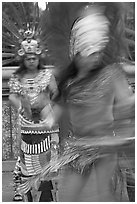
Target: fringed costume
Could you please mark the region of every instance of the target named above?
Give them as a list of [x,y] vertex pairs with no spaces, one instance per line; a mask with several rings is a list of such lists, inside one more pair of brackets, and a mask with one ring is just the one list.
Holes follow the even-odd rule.
[[[47,14],[43,25],[46,29],[48,50],[51,58],[58,69],[60,83],[59,88],[63,97],[66,107],[66,115],[68,112],[68,136],[62,139],[62,150],[59,159],[55,162],[49,164],[41,173],[40,177],[48,177],[52,171],[59,169],[59,201],[70,202],[100,202],[129,201],[127,190],[126,175],[126,170],[130,168],[130,176],[134,179],[134,171],[131,164],[127,165],[126,159],[123,155],[128,149],[134,147],[134,98],[127,82],[120,63],[125,52],[128,53],[128,49],[126,46],[124,18],[124,10],[126,4],[110,2],[108,3],[73,3],[63,2],[61,3],[49,3],[47,7]],[[78,69],[91,69],[86,76],[79,78]],[[37,178],[34,182],[37,187]],[[60,44],[62,41],[62,47]]]

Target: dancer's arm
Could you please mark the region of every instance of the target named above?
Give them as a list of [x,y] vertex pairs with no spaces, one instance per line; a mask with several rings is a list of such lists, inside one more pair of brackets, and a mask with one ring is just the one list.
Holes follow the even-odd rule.
[[51,100],[54,100],[58,94],[58,90],[56,81],[54,76],[53,73],[50,79],[49,88],[49,89],[51,93]]
[[114,80],[114,110],[114,118],[115,130],[118,135],[121,135],[129,137],[130,136],[134,136],[134,132],[135,114],[135,96],[133,93],[131,88],[130,88],[128,83],[124,75],[122,76],[121,74],[121,76]]
[[21,102],[20,97],[16,94],[10,94],[9,96],[9,100],[15,109],[18,110],[21,108]]

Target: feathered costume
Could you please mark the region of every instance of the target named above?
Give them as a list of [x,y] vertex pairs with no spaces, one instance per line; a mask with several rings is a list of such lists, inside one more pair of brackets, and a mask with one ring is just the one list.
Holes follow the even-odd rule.
[[[120,147],[123,152],[122,145],[127,141],[134,140],[134,133],[129,131],[130,129],[134,129],[134,124],[126,121],[125,118],[128,118],[130,111],[132,112],[131,117],[135,114],[130,109],[126,110],[121,109],[121,116],[125,120],[119,120],[119,126],[116,125],[116,131],[114,120],[118,120],[111,113],[108,117],[108,112],[113,109],[109,103],[113,97],[113,81],[123,81],[124,74],[119,63],[128,51],[126,44],[124,18],[124,8],[126,4],[110,2],[108,3],[91,3],[81,2],[77,3],[59,2],[57,3],[49,3],[47,6],[47,15],[43,25],[46,29],[45,35],[48,35],[47,42],[49,55],[58,69],[60,82],[59,86],[67,104],[67,108],[69,113],[69,119],[70,121],[68,125],[69,133],[68,138],[64,138],[64,146],[61,156],[58,161],[47,166],[41,175],[41,177],[46,176],[54,169],[59,169],[67,163],[71,173],[69,178],[69,169],[64,177],[60,190],[60,201],[94,201],[94,198],[89,197],[90,192],[86,194],[83,189],[80,191],[74,190],[79,188],[73,179],[73,172],[78,172],[83,175],[87,175],[89,171],[92,178],[92,170],[91,170],[100,158],[105,158],[105,156],[111,154],[116,147]],[[92,76],[85,79],[80,80],[74,77],[71,61],[75,60],[75,56],[80,53],[80,56],[89,56],[95,53],[98,53],[98,60],[97,64],[99,68],[92,71]],[[124,177],[126,168],[120,168],[116,161],[113,157],[115,173],[110,176],[112,179],[114,193],[118,201],[127,200],[125,179],[121,182]],[[127,122],[127,132],[122,138],[118,133],[123,131]],[[134,176],[133,170],[130,177]],[[74,196],[79,194],[79,199]],[[121,195],[116,195],[121,191]],[[90,187],[89,182],[86,186]],[[96,196],[100,193],[95,192]],[[125,89],[129,89],[127,85]],[[68,181],[72,179],[72,183]],[[109,201],[113,201],[112,197]],[[100,10],[97,9],[99,5]],[[74,195],[73,199],[71,195]]]
[[[49,161],[57,156],[56,146],[58,146],[59,138],[58,139],[59,129],[58,124],[55,124],[54,115],[50,98],[57,90],[57,87],[54,76],[51,69],[40,69],[37,75],[33,78],[25,78],[23,74],[20,77],[19,69],[10,78],[9,82],[10,94],[21,98],[22,100],[27,97],[31,107],[31,114],[25,107],[26,104],[20,103],[20,107],[18,111],[19,117],[20,132],[18,138],[21,134],[20,141],[20,159],[15,168],[14,175],[16,199],[20,192],[24,196],[24,201],[32,202],[32,200],[43,202],[44,201],[52,201],[54,194],[52,197],[53,186],[52,181],[45,181],[41,182],[38,191],[34,192],[31,185],[29,185],[29,179],[41,173],[42,169]],[[37,3],[31,5],[34,10],[34,16],[31,16],[30,13],[26,13],[27,9],[25,9],[24,4],[20,2],[11,3],[3,3],[3,39],[3,65],[15,62],[17,60],[22,60],[25,54],[34,54],[39,55],[39,59],[45,57],[46,47],[42,38],[41,23],[39,17],[39,9]],[[41,100],[40,106],[36,108],[34,105],[37,100]],[[8,8],[11,13],[7,15]],[[39,97],[45,97],[40,99]]]
[[[44,167],[40,174],[28,180],[29,185],[39,189],[39,181],[45,179],[50,179],[53,173],[67,165],[67,170],[65,175],[66,179],[59,185],[60,196],[59,201],[83,201],[94,201],[89,192],[79,188],[73,173],[76,172],[80,182],[89,180],[85,186],[90,190],[90,181],[93,187],[96,170],[95,165],[103,158],[105,162],[101,165],[111,164],[108,168],[110,168],[107,182],[111,182],[111,194],[113,192],[117,201],[127,201],[126,187],[124,178],[127,167],[121,168],[121,165],[117,165],[117,160],[114,153],[115,149],[119,150],[126,146],[124,145],[134,140],[134,135],[132,132],[122,137],[118,135],[116,138],[113,114],[107,115],[107,113],[112,111],[112,107],[106,107],[107,102],[112,100],[113,84],[115,80],[119,81],[123,79],[123,73],[121,67],[117,64],[121,61],[121,57],[126,48],[123,42],[124,31],[123,16],[122,4],[113,2],[105,3],[91,3],[83,2],[77,3],[63,2],[51,3],[47,4],[47,8],[42,17],[41,29],[43,31],[43,36],[46,41],[50,58],[54,64],[58,68],[59,80],[62,81],[62,73],[66,74],[60,86],[68,106],[67,106],[70,117],[70,121],[68,125],[69,133],[68,137],[63,140],[63,150],[58,160],[52,161]],[[98,66],[104,69],[92,70],[92,77],[81,80],[74,80],[70,73],[71,69],[69,65],[78,53],[82,56],[89,56],[97,52],[99,53]],[[126,123],[128,127],[133,125],[129,121],[124,120],[119,125],[121,132]],[[96,197],[99,193],[95,185],[95,201],[98,201]],[[103,201],[115,201],[112,199],[108,198]],[[98,11],[94,13],[94,4]],[[130,111],[128,110],[126,114],[127,119]],[[105,159],[110,155],[110,161]],[[114,172],[111,172],[111,166],[112,164]],[[72,181],[72,186],[66,185]],[[103,181],[103,174],[99,181]],[[62,174],[59,176],[56,178],[62,178]],[[71,199],[69,195],[75,195]],[[125,116],[123,111],[121,115]],[[129,174],[134,176],[133,172]],[[102,9],[98,10],[98,6]],[[89,37],[94,35],[94,38]],[[94,19],[94,24],[92,23]]]
[[[34,46],[35,52],[36,54],[40,54],[40,58],[44,59],[46,55],[47,47],[45,35],[45,31],[44,27],[41,27],[42,21],[41,16],[38,5],[38,2],[33,3],[31,2],[15,2],[17,3],[11,2],[3,2],[2,7],[3,8],[2,13],[2,29],[3,27],[2,34],[2,64],[5,65],[10,64],[14,62],[18,63],[26,50],[24,50],[29,48],[33,49]],[[30,43],[28,39],[32,39],[30,41]]]

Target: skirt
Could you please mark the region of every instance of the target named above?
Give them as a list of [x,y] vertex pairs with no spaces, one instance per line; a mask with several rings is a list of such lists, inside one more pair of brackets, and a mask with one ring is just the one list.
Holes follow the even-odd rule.
[[24,201],[29,202],[46,202],[53,201],[55,196],[53,195],[54,189],[53,181],[51,180],[44,180],[40,181],[39,185],[37,188],[33,188],[33,184],[30,181],[30,179],[39,175],[42,171],[45,165],[46,165],[53,159],[58,156],[58,152],[52,151],[54,145],[58,146],[59,140],[59,130],[58,125],[54,125],[54,127],[50,128],[45,127],[44,124],[30,124],[25,122],[21,127],[21,131],[20,152],[20,169],[21,181],[17,188],[18,192],[22,194],[24,197]]

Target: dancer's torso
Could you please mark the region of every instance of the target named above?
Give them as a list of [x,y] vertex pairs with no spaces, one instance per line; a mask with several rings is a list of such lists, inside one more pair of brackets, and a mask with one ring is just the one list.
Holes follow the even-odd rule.
[[107,67],[101,70],[99,74],[94,77],[89,81],[83,83],[72,83],[69,88],[69,91],[67,99],[68,104],[69,118],[70,122],[69,123],[69,129],[75,137],[89,137],[109,135],[112,136],[114,135],[113,130],[113,119],[114,121],[113,114],[114,95],[113,90],[113,81],[114,79],[120,72],[117,67],[113,66],[115,67]]

